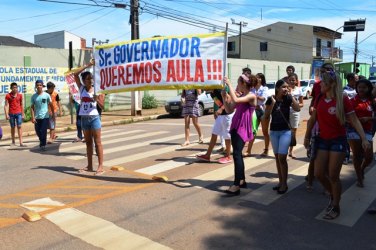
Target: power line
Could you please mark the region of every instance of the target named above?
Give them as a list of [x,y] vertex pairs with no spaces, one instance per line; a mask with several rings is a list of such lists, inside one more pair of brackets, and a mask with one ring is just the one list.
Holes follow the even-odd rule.
[[[376,10],[362,9],[351,9],[331,8],[310,7],[302,7],[290,6],[270,5],[259,5],[255,4],[237,3],[217,2],[210,1],[211,4],[221,5],[238,6],[249,7],[278,8],[298,9],[309,10],[321,10],[326,11],[330,9],[331,10],[339,11],[354,12],[376,12]],[[165,0],[163,1],[176,2],[199,3],[201,3],[205,4],[209,2],[196,0],[195,1],[181,0]]]
[[83,7],[81,8],[77,8],[69,10],[59,11],[45,14],[41,14],[32,16],[17,18],[10,19],[6,20],[0,20],[0,23],[5,22],[16,21],[20,20],[31,19],[35,18],[48,16],[58,14],[70,12],[75,11],[81,10],[86,8],[87,7]]

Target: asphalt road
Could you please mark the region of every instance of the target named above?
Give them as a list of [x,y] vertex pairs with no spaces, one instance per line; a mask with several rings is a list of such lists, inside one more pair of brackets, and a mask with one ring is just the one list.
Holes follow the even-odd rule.
[[[57,143],[49,146],[47,152],[39,153],[35,136],[26,138],[27,148],[9,148],[9,141],[0,141],[0,235],[1,249],[168,249],[376,249],[376,240],[374,236],[376,217],[365,213],[369,205],[376,205],[375,166],[366,173],[365,189],[355,187],[355,175],[352,164],[343,167],[342,175],[343,185],[342,216],[334,222],[322,221],[320,215],[327,204],[327,200],[319,183],[315,183],[313,192],[307,192],[304,181],[307,168],[306,152],[302,146],[302,138],[298,136],[297,159],[289,159],[289,193],[279,196],[271,189],[277,178],[273,156],[266,158],[250,157],[245,159],[248,188],[243,189],[240,196],[228,197],[222,192],[233,182],[233,164],[201,163],[196,161],[194,155],[206,150],[213,122],[212,114],[199,119],[205,138],[205,144],[196,144],[198,138],[192,124],[192,145],[181,149],[180,144],[184,141],[183,118],[170,118],[103,128],[106,174],[97,177],[90,173],[81,174],[76,171],[86,165],[85,144],[72,143],[74,132],[61,134]],[[28,210],[38,210],[43,219],[35,222],[27,222],[20,217]],[[264,145],[259,135],[252,151],[256,154],[261,153]],[[154,175],[168,176],[168,182],[159,182],[151,180]],[[110,171],[113,166],[124,167],[123,171]],[[303,122],[297,135],[302,135],[306,124]],[[303,109],[302,120],[309,118]],[[216,154],[211,159],[216,160],[221,156]]]

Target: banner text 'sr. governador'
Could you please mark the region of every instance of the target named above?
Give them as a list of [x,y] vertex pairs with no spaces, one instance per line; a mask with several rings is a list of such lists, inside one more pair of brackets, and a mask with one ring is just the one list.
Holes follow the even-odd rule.
[[[200,45],[201,41],[199,37],[192,37],[190,38],[178,38],[144,41],[122,45],[118,45],[113,48],[113,56],[112,54],[114,64],[119,64],[152,60],[168,59],[175,58],[188,58],[186,57],[195,58],[193,57],[200,58],[201,56],[200,49]],[[103,49],[100,49],[98,54],[100,59],[99,64],[101,67],[106,66],[107,62],[106,53]]]

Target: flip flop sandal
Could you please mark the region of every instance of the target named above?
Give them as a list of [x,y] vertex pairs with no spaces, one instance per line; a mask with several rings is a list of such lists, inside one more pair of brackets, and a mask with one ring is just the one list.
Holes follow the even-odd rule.
[[88,169],[87,167],[85,168],[79,169],[78,172],[80,173],[91,172],[94,170],[92,169]]
[[190,145],[190,143],[188,142],[184,142],[186,143],[181,144],[181,147],[185,147]]
[[106,172],[103,170],[99,171],[97,171],[93,174],[96,176],[99,176],[104,174]]
[[328,220],[333,220],[337,218],[338,216],[339,218],[340,212],[338,211],[334,208],[333,208],[323,216],[323,219]]

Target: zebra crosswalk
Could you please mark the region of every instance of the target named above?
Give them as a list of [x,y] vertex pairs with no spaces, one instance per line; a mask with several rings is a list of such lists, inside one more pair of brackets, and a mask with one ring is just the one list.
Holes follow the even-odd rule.
[[[207,145],[201,145],[193,143],[183,149],[180,144],[184,139],[184,133],[174,134],[168,128],[150,130],[146,128],[152,123],[140,123],[137,129],[126,131],[119,129],[113,128],[102,131],[102,143],[104,147],[104,166],[109,169],[114,166],[122,166],[128,169],[132,165],[132,171],[150,176],[160,174],[169,175],[170,171],[184,170],[177,181],[176,185],[203,188],[223,180],[231,180],[234,174],[233,163],[221,164],[211,163],[216,167],[205,171],[196,176],[191,176],[184,178],[189,166],[193,164],[202,164],[194,157],[198,153],[207,149]],[[263,179],[258,183],[258,187],[249,189],[238,197],[239,201],[255,203],[265,206],[273,206],[281,197],[289,198],[289,194],[292,193],[304,184],[309,163],[305,160],[294,161],[294,166],[289,171],[288,185],[289,189],[287,195],[277,195],[272,189],[278,182],[278,178]],[[343,191],[341,207],[343,207],[341,217],[330,222],[350,227],[354,226],[364,212],[376,198],[376,184],[367,181],[365,188],[359,188],[355,184]],[[56,144],[49,149],[48,153],[64,154],[67,159],[75,161],[85,161],[86,145],[82,143],[73,143],[64,141],[75,136],[75,132],[68,132],[60,136]],[[254,172],[266,168],[275,173],[275,162],[274,157],[262,158],[248,157],[244,159],[246,172]],[[372,180],[376,179],[376,168],[372,167],[366,173],[366,179]],[[348,176],[354,175],[353,167],[349,166],[344,168],[341,175]],[[31,147],[39,145],[35,138],[28,138],[24,141]],[[302,153],[304,149],[303,145],[299,144],[295,148],[296,152]],[[256,139],[254,147],[261,143],[263,144],[263,140]],[[323,211],[315,218],[321,221]],[[212,158],[220,157],[219,154],[213,153]],[[207,142],[211,139],[207,137],[203,140]],[[156,158],[164,158],[157,162]],[[198,136],[192,133],[191,137]],[[252,181],[258,181],[256,177]],[[175,122],[168,125],[175,125]]]

